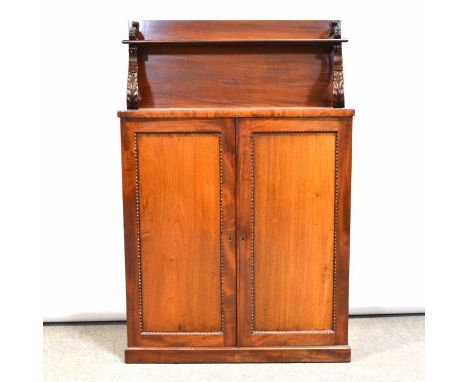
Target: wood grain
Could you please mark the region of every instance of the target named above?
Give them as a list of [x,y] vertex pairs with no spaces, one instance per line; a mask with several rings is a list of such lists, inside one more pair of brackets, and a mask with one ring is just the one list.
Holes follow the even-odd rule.
[[333,69],[332,46],[313,46],[301,44],[284,44],[271,45],[263,44],[247,45],[230,44],[198,45],[167,45],[158,47],[148,46],[139,48],[138,78],[140,95],[139,108],[150,108],[228,106],[301,106],[332,107]]
[[221,331],[220,217],[220,198],[221,188],[219,152],[219,134],[160,133],[158,134],[138,134],[138,151],[140,195],[140,213],[143,320],[143,332],[188,332],[192,331],[211,332]]
[[330,133],[301,132],[297,133],[285,131],[281,134],[254,134],[253,140],[254,172],[253,176],[254,188],[254,284],[255,308],[254,331],[285,331],[332,330],[333,300],[333,258],[334,224],[335,156],[335,144],[336,134]]
[[[238,186],[237,193],[238,217],[237,228],[240,236],[246,238],[238,242],[240,278],[239,285],[238,320],[239,330],[237,343],[241,346],[270,346],[333,345],[339,339],[341,345],[347,340],[347,276],[349,249],[349,216],[344,209],[350,206],[342,202],[349,199],[349,152],[351,119],[240,119],[238,131]],[[251,140],[254,135],[255,142],[264,134],[265,144],[260,150],[263,158],[254,167],[254,184],[252,189],[252,160],[260,159],[252,150]],[[334,213],[336,213],[336,274],[334,278],[331,264],[330,239],[333,243]],[[294,250],[304,250],[304,244],[317,250],[309,256]],[[335,153],[338,162],[337,172],[336,205],[333,197],[335,190]],[[305,283],[298,290],[288,289],[289,282],[293,285],[299,282]],[[310,280],[300,275],[304,266],[309,268]],[[278,283],[274,284],[270,271],[276,271]],[[283,320],[291,311],[300,316]],[[301,311],[294,305],[298,299],[302,299]],[[330,289],[334,281],[335,299],[330,294]],[[296,231],[307,239],[303,242],[297,238]],[[334,309],[335,325],[330,320],[333,305]],[[322,139],[317,145],[306,139]],[[305,206],[305,212],[298,207],[297,200]],[[264,251],[259,260],[256,256],[257,250]],[[304,288],[311,286],[306,283],[313,283],[314,292]],[[290,194],[289,187],[296,188],[296,194]],[[257,217],[252,231],[252,216]],[[284,148],[279,141],[286,137]],[[283,176],[276,177],[275,171],[280,171]],[[267,307],[256,307],[259,301]],[[315,271],[314,266],[320,266],[322,271]],[[258,186],[266,188],[258,194]],[[289,272],[296,264],[296,273]],[[334,147],[336,133],[338,146]],[[280,306],[274,307],[274,298]],[[283,178],[289,180],[288,188]],[[304,138],[304,146],[298,137]],[[259,148],[254,142],[254,151]],[[301,188],[304,181],[308,186]],[[290,165],[283,167],[283,161]],[[283,299],[289,292],[288,300]],[[267,196],[268,202],[261,200]],[[257,202],[261,208],[257,212]],[[252,287],[255,295],[252,300]],[[292,223],[294,231],[289,230]],[[313,221],[315,214],[318,221]]]
[[287,117],[330,118],[348,118],[354,116],[354,109],[346,109],[295,107],[272,107],[268,108],[254,107],[223,107],[221,108],[144,108],[137,110],[124,110],[117,113],[120,118],[128,119],[163,118],[204,118],[237,117],[254,117],[269,118]]
[[344,109],[340,22],[336,21],[141,21],[130,25],[129,46],[128,107],[137,109],[118,112],[121,121],[128,343],[125,361],[131,363],[162,362],[349,362],[348,323],[350,199],[352,109]]
[[339,139],[338,154],[339,158],[337,194],[338,201],[337,210],[337,223],[336,264],[335,307],[336,321],[335,325],[336,329],[335,344],[340,345],[348,344],[349,285],[350,242],[351,199],[351,173],[352,151],[352,119],[341,120],[341,124]]
[[259,44],[257,43],[267,44],[284,43],[286,42],[291,44],[298,43],[304,43],[310,45],[331,45],[335,46],[350,40],[347,39],[324,39],[302,38],[284,38],[280,39],[262,39],[258,40],[250,39],[246,40],[232,39],[227,40],[219,39],[207,40],[209,39],[197,40],[173,40],[169,41],[149,40],[122,40],[122,44],[131,44],[137,46],[148,46],[152,45],[156,46],[177,44],[175,45],[194,44],[221,44],[230,43],[246,45]]
[[[179,121],[135,122],[122,122],[122,136],[127,283],[127,303],[129,346],[213,346],[234,345],[236,340],[236,272],[235,241],[229,240],[235,230],[234,189],[234,124],[232,120],[213,120],[209,121]],[[222,157],[222,173],[220,166]]]
[[141,40],[155,40],[163,42],[173,42],[182,41],[186,42],[195,41],[214,40],[221,41],[244,40],[262,40],[291,39],[305,39],[328,38],[330,27],[328,20],[296,20],[292,21],[286,20],[139,20],[140,29],[136,39]]
[[249,347],[228,347],[218,348],[214,347],[182,348],[128,348],[125,353],[125,359],[126,363],[204,363],[208,362],[212,363],[267,362],[350,362],[351,358],[351,349],[347,346],[318,346],[314,347],[259,347],[255,348]]

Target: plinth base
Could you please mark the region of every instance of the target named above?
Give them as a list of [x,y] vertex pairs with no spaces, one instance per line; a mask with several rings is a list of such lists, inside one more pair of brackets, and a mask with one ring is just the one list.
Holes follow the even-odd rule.
[[125,352],[125,363],[244,363],[277,362],[350,362],[351,358],[351,350],[349,346],[345,345],[337,345],[335,346],[288,347],[194,347],[137,348],[127,348]]

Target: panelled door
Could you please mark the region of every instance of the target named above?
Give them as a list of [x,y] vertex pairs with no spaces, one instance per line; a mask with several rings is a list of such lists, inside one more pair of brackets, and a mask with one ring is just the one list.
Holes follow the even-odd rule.
[[128,346],[236,346],[236,280],[235,215],[235,127],[233,119],[189,120],[122,120],[122,138],[127,292]]
[[290,346],[347,344],[348,286],[349,227],[351,120],[325,119],[240,119],[237,131],[239,169],[237,200],[239,269],[238,346]]

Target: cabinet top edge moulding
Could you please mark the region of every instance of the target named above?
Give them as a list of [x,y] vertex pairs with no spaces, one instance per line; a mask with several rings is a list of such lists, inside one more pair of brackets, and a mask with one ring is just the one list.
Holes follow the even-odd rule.
[[[249,113],[245,108],[259,109],[276,108],[344,108],[344,93],[342,43],[348,40],[341,38],[341,20],[253,21],[249,20],[209,21],[171,21],[142,20],[129,22],[129,37],[123,43],[128,45],[129,59],[127,86],[127,109],[227,109],[243,109],[243,117]],[[131,116],[120,112],[119,117]]]

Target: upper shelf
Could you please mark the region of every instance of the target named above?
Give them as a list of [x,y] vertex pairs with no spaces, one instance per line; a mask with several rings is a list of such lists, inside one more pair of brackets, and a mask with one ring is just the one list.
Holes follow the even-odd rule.
[[202,44],[225,43],[299,43],[322,44],[337,44],[341,43],[348,42],[348,39],[306,39],[308,38],[300,39],[290,39],[284,38],[282,39],[265,39],[259,40],[247,39],[243,40],[235,39],[223,39],[209,40],[205,39],[203,40],[190,40],[192,39],[184,40],[122,40],[122,44],[154,45],[163,44]]
[[135,33],[130,35],[128,40],[122,42],[126,44],[133,43],[138,44],[187,43],[240,43],[279,42],[331,44],[335,44],[348,41],[341,38],[341,33],[338,20],[265,20],[258,21],[249,20],[142,20],[129,23],[131,27],[136,26]]

